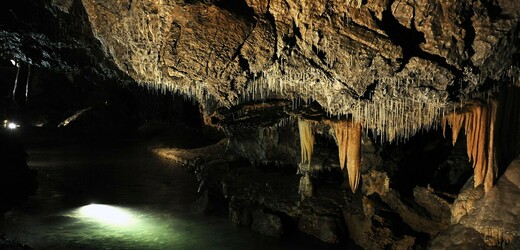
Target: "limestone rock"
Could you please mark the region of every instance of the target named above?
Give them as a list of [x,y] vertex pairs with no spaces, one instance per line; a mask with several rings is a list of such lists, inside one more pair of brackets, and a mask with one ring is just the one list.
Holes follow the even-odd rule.
[[[425,103],[438,103],[437,110],[446,103],[447,87],[454,85],[461,76],[464,68],[471,61],[481,74],[476,84],[480,86],[487,77],[495,79],[504,73],[518,47],[509,41],[519,35],[513,32],[518,22],[514,4],[498,2],[491,6],[481,1],[465,1],[454,3],[442,1],[349,1],[345,2],[313,1],[284,1],[250,0],[231,6],[199,2],[187,4],[171,1],[160,5],[151,0],[128,3],[110,2],[99,4],[93,0],[83,0],[83,5],[87,12],[96,37],[100,40],[120,68],[135,79],[151,87],[181,92],[202,100],[214,97],[221,106],[229,107],[248,101],[281,96],[313,98],[328,112],[336,114],[352,113],[349,107],[363,104],[358,100],[375,84],[374,96],[381,96],[370,101],[377,103],[387,97],[386,88],[395,88],[403,100],[420,100]],[[493,12],[493,8],[515,15],[500,16]],[[411,80],[419,81],[417,86],[399,83]],[[422,126],[431,122],[419,120]],[[508,51],[499,54],[493,51]]]
[[460,219],[461,224],[474,229],[484,235],[486,243],[491,246],[495,246],[509,243],[520,234],[520,226],[517,221],[520,221],[520,202],[518,198],[520,195],[520,158],[516,158],[509,166],[504,174],[500,178],[492,190],[481,200],[476,204],[475,209],[466,216]]
[[331,243],[338,243],[339,237],[337,234],[338,230],[336,224],[337,223],[335,218],[327,217],[312,215],[302,215],[298,221],[298,230],[299,230],[307,234],[312,235],[324,242]]
[[432,218],[433,219],[442,223],[446,225],[450,224],[451,213],[450,212],[451,205],[445,200],[436,195],[431,189],[427,188],[419,187],[414,187],[413,193],[415,200],[419,205],[426,209]]
[[470,213],[476,208],[478,201],[484,197],[484,189],[481,187],[473,188],[473,178],[470,179],[464,186],[462,190],[453,204],[451,210],[451,224],[455,224],[459,222],[462,217]]
[[454,203],[452,211],[452,225],[446,230],[440,233],[432,242],[432,249],[448,249],[452,248],[463,249],[480,249],[499,248],[514,249],[518,244],[518,237],[520,229],[518,222],[520,207],[518,200],[520,193],[519,183],[520,177],[520,158],[518,158],[510,164],[505,173],[501,176],[496,184],[491,191],[484,195],[482,187],[472,188],[472,183],[468,181],[465,188]]
[[[225,1],[89,0],[76,1],[56,0],[41,2],[24,0],[16,3],[5,2],[2,14],[9,18],[1,24],[5,29],[0,31],[0,55],[4,58],[58,71],[77,72],[113,78],[130,77],[140,84],[153,89],[176,92],[193,98],[204,106],[231,108],[242,104],[273,99],[297,100],[302,99],[316,101],[325,113],[348,116],[362,122],[365,128],[391,135],[386,139],[407,138],[424,128],[435,126],[446,109],[482,93],[487,87],[481,88],[487,80],[500,80],[496,86],[505,84],[518,53],[518,3],[514,1],[465,0],[456,2],[427,0],[313,1],[285,1],[247,0],[229,4]],[[60,35],[36,23],[47,23],[63,29]],[[15,14],[28,9],[42,16],[30,17]],[[375,116],[375,110],[383,110],[388,116]],[[404,124],[393,124],[397,115],[402,118]],[[21,29],[23,23],[31,24]],[[63,50],[75,52],[68,55]]]
[[251,226],[252,222],[252,216],[250,211],[246,208],[239,206],[231,201],[229,209],[229,216],[232,222],[237,225],[240,225],[248,227]]
[[432,211],[431,213],[425,213],[405,203],[398,192],[390,187],[389,182],[390,180],[386,173],[373,170],[363,176],[363,184],[362,189],[364,194],[369,195],[374,194],[378,194],[385,203],[394,211],[399,214],[403,221],[416,231],[427,233],[434,235],[448,226],[449,222],[449,205],[444,201],[430,192],[424,191],[424,189],[418,188],[414,192],[417,202],[425,208]]
[[432,241],[429,249],[480,249],[490,249],[485,243],[482,235],[475,230],[471,228],[465,227],[459,224],[451,225],[447,230],[443,231]]
[[228,143],[229,143],[227,139],[223,139],[215,144],[204,147],[192,149],[173,148],[169,148],[159,147],[151,150],[153,153],[160,157],[182,165],[189,166],[187,167],[195,168],[210,162],[221,159],[226,158],[226,148]]
[[313,187],[311,178],[309,172],[306,172],[300,179],[299,188],[298,192],[299,192],[303,199],[310,197],[312,197],[313,191]]
[[257,210],[252,213],[252,229],[261,233],[268,236],[279,237],[284,234],[283,226],[281,220],[278,216],[271,214],[262,212],[264,211]]

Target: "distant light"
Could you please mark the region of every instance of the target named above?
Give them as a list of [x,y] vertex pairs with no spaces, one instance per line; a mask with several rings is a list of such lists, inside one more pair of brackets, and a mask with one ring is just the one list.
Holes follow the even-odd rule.
[[10,62],[11,62],[13,66],[17,66],[17,64],[15,60],[13,59],[11,59]]
[[135,223],[135,219],[133,215],[129,212],[122,208],[113,206],[98,204],[92,204],[80,208],[79,212],[81,216],[88,218],[93,219],[101,223],[113,225],[118,226],[127,226]]
[[7,128],[10,129],[15,129],[19,127],[20,126],[12,122],[10,122],[7,124]]

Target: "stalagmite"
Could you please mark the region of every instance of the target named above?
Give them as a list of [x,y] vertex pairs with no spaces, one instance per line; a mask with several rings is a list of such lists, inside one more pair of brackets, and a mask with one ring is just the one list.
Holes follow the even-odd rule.
[[344,169],[345,165],[347,166],[347,170],[349,178],[349,183],[352,190],[354,193],[356,191],[359,183],[360,178],[359,167],[360,169],[361,127],[361,123],[356,123],[344,121],[331,123],[335,131],[338,147],[338,151],[341,169]]
[[308,121],[301,119],[299,119],[298,124],[300,137],[301,151],[301,163],[306,163],[310,164],[313,150],[314,140],[314,136],[312,128],[312,124]]

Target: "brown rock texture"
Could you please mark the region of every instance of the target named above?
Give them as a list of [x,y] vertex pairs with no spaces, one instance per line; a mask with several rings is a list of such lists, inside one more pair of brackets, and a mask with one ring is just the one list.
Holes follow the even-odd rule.
[[507,244],[517,237],[520,231],[520,227],[518,223],[520,214],[520,202],[518,198],[520,194],[520,158],[516,158],[507,169],[505,173],[501,176],[496,185],[484,198],[477,203],[474,210],[460,219],[460,223],[465,226],[472,228],[486,236],[485,240],[487,244],[493,246]]
[[471,188],[472,182],[469,181],[455,202],[452,208],[452,224],[449,229],[443,232],[433,239],[431,245],[431,249],[447,249],[464,247],[467,248],[475,248],[502,247],[505,249],[516,249],[520,228],[518,224],[520,211],[520,205],[518,199],[520,192],[520,158],[516,158],[509,166],[505,172],[499,179],[497,183],[491,191],[485,195],[482,189],[475,189]]
[[[225,108],[251,101],[278,98],[294,100],[298,97],[317,101],[326,113],[349,115],[369,129],[376,129],[387,140],[406,138],[421,129],[428,128],[437,123],[439,117],[453,102],[474,97],[486,80],[501,80],[510,71],[518,46],[519,1],[435,1],[431,0],[333,1],[254,0],[236,1],[112,0],[108,1],[82,0],[95,35],[120,69],[144,85],[157,89],[175,91],[191,96],[202,102],[212,99]],[[376,110],[383,110],[386,115],[376,114]]]

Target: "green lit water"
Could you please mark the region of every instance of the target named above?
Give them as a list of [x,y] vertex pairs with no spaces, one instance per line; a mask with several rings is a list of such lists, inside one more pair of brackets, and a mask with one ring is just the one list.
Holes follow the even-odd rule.
[[115,225],[103,223],[99,221],[75,216],[78,208],[53,215],[49,215],[38,218],[33,217],[18,220],[18,229],[13,231],[19,240],[37,249],[248,249],[252,248],[261,249],[267,249],[270,245],[276,248],[276,244],[258,235],[234,227],[225,221],[218,218],[199,218],[192,216],[165,213],[148,209],[126,208],[135,218],[131,225]]
[[[33,148],[29,150],[29,166],[39,172],[39,190],[26,204],[7,213],[4,221],[0,223],[0,231],[35,249],[269,249],[284,248],[288,246],[275,239],[264,237],[247,229],[235,227],[226,218],[201,215],[192,211],[192,204],[197,198],[197,184],[193,175],[182,168],[155,158],[144,150],[142,146],[93,146],[73,144],[51,147]],[[82,208],[92,203],[105,204],[118,208],[126,214],[124,218],[132,221],[112,223],[93,216],[81,214]],[[108,217],[118,216],[107,213]]]

